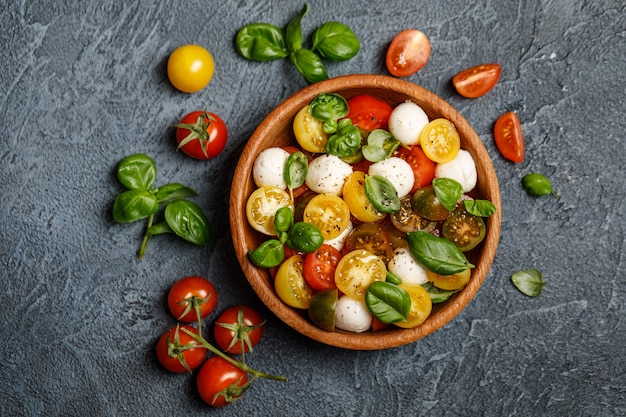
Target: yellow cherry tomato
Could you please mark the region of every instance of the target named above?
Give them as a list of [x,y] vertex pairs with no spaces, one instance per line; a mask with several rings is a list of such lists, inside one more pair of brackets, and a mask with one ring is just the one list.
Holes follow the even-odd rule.
[[323,131],[323,122],[320,121],[314,118],[310,112],[310,106],[306,105],[295,116],[293,124],[293,129],[295,137],[299,145],[305,150],[314,153],[320,153],[325,152],[325,146],[329,136]]
[[299,255],[293,255],[281,264],[277,272],[276,277],[274,282],[275,290],[280,299],[286,304],[292,307],[300,309],[308,309],[314,292],[311,287],[307,284],[303,276],[303,267],[304,259]]
[[440,275],[426,269],[426,274],[429,281],[430,281],[438,288],[445,290],[457,290],[462,288],[469,282],[471,275],[471,270],[469,268],[458,273],[450,275]]
[[276,232],[274,228],[274,219],[277,210],[283,207],[290,207],[293,211],[293,203],[288,193],[284,190],[277,187],[265,186],[257,189],[251,194],[247,201],[246,208],[246,212],[247,218],[251,226],[256,230],[266,235],[275,236]]
[[170,55],[167,66],[168,77],[172,85],[177,89],[183,92],[190,93],[196,92],[201,90],[209,84],[214,72],[214,60],[211,54],[204,48],[198,45],[188,44],[175,49]]
[[303,214],[303,221],[311,224],[317,227],[325,240],[330,240],[340,236],[350,223],[350,211],[347,205],[341,197],[333,194],[319,194],[312,198],[305,207]]
[[354,171],[348,178],[344,184],[342,193],[343,199],[348,206],[353,216],[360,221],[365,223],[372,222],[376,222],[383,219],[386,215],[375,208],[370,201],[365,192],[365,173],[361,171]]
[[335,283],[340,291],[349,296],[364,303],[365,292],[374,281],[385,281],[387,271],[385,263],[376,255],[364,249],[357,249],[348,253],[342,257],[337,266],[335,273]]
[[437,163],[444,163],[452,161],[458,154],[460,150],[460,138],[457,130],[453,123],[446,119],[442,118],[438,118],[433,120],[426,125],[421,132],[420,137],[420,143],[423,151],[429,159]]
[[407,321],[401,321],[394,323],[397,326],[403,328],[411,328],[416,327],[423,323],[429,316],[432,310],[432,301],[427,291],[420,284],[400,284],[399,286],[407,291],[411,299],[411,307]]

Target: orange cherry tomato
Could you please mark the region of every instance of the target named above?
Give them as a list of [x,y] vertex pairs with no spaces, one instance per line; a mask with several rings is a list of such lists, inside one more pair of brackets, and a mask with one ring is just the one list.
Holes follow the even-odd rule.
[[407,29],[397,34],[391,42],[386,55],[386,65],[389,72],[396,77],[405,77],[414,74],[426,65],[429,59],[431,51],[431,46],[428,37],[421,31],[414,29]]
[[494,126],[494,137],[496,145],[503,157],[513,162],[518,163],[522,162],[524,158],[524,139],[520,121],[515,112],[508,112],[499,117]]
[[483,96],[494,87],[499,79],[502,67],[498,64],[492,63],[479,65],[466,69],[455,75],[452,80],[453,85],[459,94],[467,98],[477,98]]

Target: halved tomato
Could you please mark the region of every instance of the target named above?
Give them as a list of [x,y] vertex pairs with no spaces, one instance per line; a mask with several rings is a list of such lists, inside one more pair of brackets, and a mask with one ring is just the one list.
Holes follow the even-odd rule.
[[386,265],[393,255],[393,249],[389,235],[384,226],[376,223],[363,223],[358,225],[350,232],[345,241],[343,246],[342,253],[346,254],[358,249],[362,249],[374,254],[380,258]]
[[407,291],[411,299],[411,307],[407,321],[401,321],[393,323],[397,326],[403,328],[411,328],[416,327],[423,323],[429,316],[432,310],[432,302],[428,293],[421,285],[415,284],[400,284],[399,286]]
[[384,281],[386,278],[386,267],[384,262],[376,255],[364,249],[358,249],[344,255],[340,261],[336,269],[335,278],[338,289],[345,294],[364,303],[365,292],[372,282],[379,281]]
[[314,118],[310,111],[310,106],[306,105],[295,116],[293,124],[293,129],[295,137],[298,143],[304,150],[315,153],[319,153],[324,152],[325,146],[329,136],[323,131],[323,122]]
[[503,157],[513,162],[518,163],[522,162],[524,158],[524,139],[520,121],[516,113],[512,112],[508,112],[498,118],[494,126],[494,137],[496,145]]
[[431,121],[422,131],[420,135],[420,142],[422,149],[428,158],[437,163],[444,163],[452,161],[458,154],[460,150],[460,138],[457,130],[453,123],[444,118],[439,118]]
[[412,201],[412,197],[410,194],[400,199],[400,210],[391,214],[391,222],[396,229],[404,233],[408,233],[419,230],[426,231],[430,231],[434,229],[436,225],[436,222],[427,219],[421,216],[413,209]]
[[486,232],[486,227],[481,217],[475,216],[463,210],[459,210],[454,212],[444,223],[442,227],[442,232],[444,237],[452,242],[463,252],[468,251],[476,247],[484,239]]
[[344,184],[343,191],[343,199],[349,208],[352,215],[358,220],[362,222],[375,222],[383,219],[386,215],[375,208],[365,193],[365,172],[359,171],[354,171],[348,178]]
[[482,96],[492,89],[496,84],[500,76],[501,70],[501,65],[493,63],[489,64],[478,65],[464,70],[454,76],[452,82],[458,93],[467,98],[476,98]]
[[435,163],[430,159],[426,155],[420,146],[412,146],[409,148],[402,146],[397,152],[397,156],[406,161],[412,168],[415,179],[414,185],[410,192],[412,194],[418,189],[431,183],[434,177],[435,167]]
[[282,263],[277,272],[274,283],[276,293],[284,303],[292,307],[300,309],[308,309],[313,291],[306,282],[303,276],[303,258],[298,255],[294,255]]
[[433,283],[436,287],[445,290],[458,290],[462,288],[469,282],[471,275],[471,269],[469,268],[465,270],[455,274],[449,275],[440,275],[428,270],[425,271],[429,281]]
[[389,117],[393,109],[389,104],[377,98],[367,95],[358,95],[347,100],[349,111],[346,117],[351,119],[353,124],[367,131],[371,131],[377,129],[388,129],[388,123]]
[[341,197],[333,194],[319,194],[312,198],[306,206],[303,213],[303,221],[314,225],[320,230],[325,240],[330,240],[339,236],[348,226],[350,222],[350,211],[347,205]]
[[264,234],[272,236],[276,235],[274,228],[274,219],[277,210],[282,207],[291,207],[293,211],[293,204],[288,192],[277,187],[265,186],[257,189],[251,194],[247,201],[246,208],[246,212],[247,218],[251,226],[256,230]]
[[404,77],[409,76],[415,73],[425,66],[429,59],[431,51],[431,46],[428,37],[421,31],[414,29],[409,29],[399,32],[393,39],[388,48],[386,56],[386,64],[387,68],[392,75],[399,77]]
[[319,291],[329,289],[336,288],[335,277],[335,271],[338,263],[341,257],[339,250],[332,246],[324,244],[315,251],[307,254],[304,261],[303,274],[306,281],[312,288]]

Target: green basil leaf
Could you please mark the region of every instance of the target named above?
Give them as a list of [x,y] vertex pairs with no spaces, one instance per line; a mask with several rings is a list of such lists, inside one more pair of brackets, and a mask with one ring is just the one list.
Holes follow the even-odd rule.
[[432,183],[436,196],[444,207],[449,211],[454,211],[457,203],[463,194],[463,186],[456,180],[449,178],[434,178]]
[[512,274],[511,279],[516,288],[524,294],[531,297],[535,297],[541,294],[542,288],[545,284],[542,273],[536,269],[525,269]]
[[313,45],[312,50],[317,51],[323,57],[333,61],[344,61],[356,56],[360,49],[360,42],[358,38],[350,28],[344,24],[339,22],[327,22],[319,27],[313,34]]
[[407,238],[409,244],[409,248],[412,254],[418,262],[431,271],[443,275],[451,275],[462,271],[468,268],[472,268],[475,266],[469,262],[465,256],[454,243],[446,239],[435,236],[427,232],[417,231],[408,233]]
[[188,200],[176,200],[166,205],[164,213],[166,222],[175,234],[184,239],[192,243],[199,245],[205,245],[209,243],[210,235],[210,229],[208,220],[200,208],[194,203]]
[[329,137],[325,146],[326,153],[337,156],[341,158],[349,157],[357,153],[361,145],[362,140],[360,131],[358,127],[353,125],[350,119],[341,119],[337,126],[337,132]]
[[299,222],[294,224],[288,232],[289,237],[285,244],[291,248],[302,252],[309,253],[313,252],[319,248],[323,244],[324,240],[322,233],[317,227],[311,224],[303,222]]
[[155,194],[157,201],[161,204],[165,204],[175,200],[184,198],[197,196],[196,191],[188,187],[178,183],[170,183],[160,187],[155,190]]
[[302,37],[301,21],[304,16],[308,13],[309,9],[308,5],[305,3],[298,15],[291,19],[287,26],[286,30],[286,34],[287,46],[290,52],[295,52],[301,49],[303,36]]
[[365,303],[371,313],[383,323],[394,323],[400,321],[406,321],[410,311],[411,305],[411,300],[410,296],[406,290],[396,285],[387,282],[379,281],[375,281],[367,289],[365,295]]
[[308,159],[300,150],[291,154],[287,159],[283,175],[286,183],[292,195],[293,200],[293,189],[297,188],[304,184],[305,182],[308,171]]
[[253,264],[259,267],[266,268],[271,268],[279,265],[284,260],[284,248],[282,243],[275,239],[270,239],[265,241],[256,249],[248,252],[248,256]]
[[493,215],[497,210],[494,204],[487,200],[463,200],[466,211],[475,216],[482,217],[489,217]]
[[348,113],[349,109],[346,99],[338,94],[332,93],[321,93],[315,97],[310,104],[310,111],[312,116],[316,119],[324,122],[323,127],[325,133],[330,134],[337,132],[338,120],[344,118]]
[[366,195],[374,207],[378,210],[384,213],[390,213],[397,212],[401,208],[400,200],[392,183],[384,177],[375,175],[366,175],[364,187]]
[[285,41],[285,36],[282,29],[267,23],[254,23],[245,26],[238,31],[235,41],[235,45],[238,52],[244,58],[255,61],[265,62],[286,57],[289,55]]
[[149,190],[151,187],[156,177],[156,166],[152,158],[144,154],[136,154],[125,157],[119,164],[117,170],[117,179],[128,189],[134,189]]
[[556,194],[553,189],[551,183],[548,178],[538,173],[531,173],[524,176],[522,180],[523,187],[528,194],[539,197],[544,195],[551,194],[555,197],[559,199],[559,195]]
[[390,132],[382,129],[376,129],[371,131],[367,139],[367,144],[362,147],[363,156],[370,162],[379,162],[390,157],[399,146],[400,142],[392,136]]
[[437,287],[430,282],[421,285],[428,293],[432,303],[435,304],[444,302],[451,298],[451,296],[458,292],[460,290],[444,290]]
[[386,281],[390,283],[398,285],[402,283],[402,281],[398,276],[391,272],[392,271],[387,270],[386,273]]
[[139,189],[131,189],[119,194],[114,201],[113,210],[113,217],[116,222],[121,223],[129,223],[146,218],[155,213],[159,209],[159,205],[157,199],[154,194],[150,191]]
[[297,69],[309,84],[328,79],[328,75],[324,66],[319,56],[307,49],[302,48],[290,54],[290,59]]
[[274,219],[274,228],[277,233],[283,233],[288,231],[292,226],[294,221],[293,210],[289,207],[281,207],[276,211]]

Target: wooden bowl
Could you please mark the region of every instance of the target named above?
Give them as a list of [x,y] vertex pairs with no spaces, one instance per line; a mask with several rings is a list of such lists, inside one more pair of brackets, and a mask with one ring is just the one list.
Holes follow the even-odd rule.
[[[243,272],[254,290],[269,309],[286,324],[302,334],[322,343],[342,348],[358,350],[375,350],[395,347],[415,341],[428,335],[446,324],[464,308],[476,293],[484,280],[494,259],[500,235],[501,219],[501,203],[497,178],[490,158],[480,139],[467,121],[449,104],[428,90],[407,81],[380,75],[349,75],[322,81],[307,87],[288,98],[268,115],[253,133],[243,150],[235,172],[230,195],[230,224],[234,247]],[[490,200],[497,208],[496,213],[486,220],[487,232],[484,240],[477,248],[465,254],[475,266],[470,280],[466,287],[443,304],[434,304],[432,313],[422,325],[411,329],[402,329],[392,325],[383,330],[375,332],[353,333],[338,330],[331,332],[319,328],[308,319],[307,311],[294,309],[283,303],[276,294],[273,285],[273,280],[268,271],[255,266],[249,261],[247,253],[261,244],[267,237],[257,232],[248,224],[245,207],[248,198],[256,187],[252,177],[253,162],[260,151],[270,147],[297,144],[293,134],[292,126],[294,115],[321,92],[337,93],[346,98],[361,94],[369,94],[388,102],[392,107],[410,99],[422,107],[431,119],[442,117],[454,123],[460,135],[462,148],[470,152],[475,161],[478,174],[477,186],[472,193],[475,197]]]

